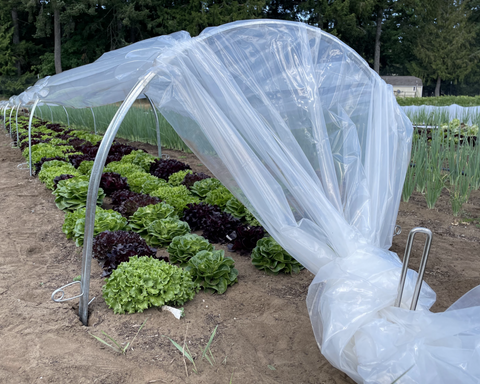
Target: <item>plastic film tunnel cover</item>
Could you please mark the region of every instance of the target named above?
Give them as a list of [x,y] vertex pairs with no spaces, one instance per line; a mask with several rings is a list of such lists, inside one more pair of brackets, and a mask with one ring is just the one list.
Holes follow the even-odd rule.
[[395,100],[392,88],[384,83],[353,50],[331,35],[299,23],[261,20],[238,22],[206,30],[198,37],[178,43],[158,56],[153,69],[157,74],[145,91],[179,134],[201,160],[255,215],[270,234],[290,253],[316,276],[309,289],[307,304],[316,339],[322,352],[333,365],[360,383],[391,383],[401,376],[400,383],[478,383],[480,379],[480,291],[472,290],[461,304],[443,313],[433,313],[428,310],[435,301],[435,293],[424,282],[416,312],[408,310],[417,274],[409,270],[401,308],[393,307],[402,266],[398,256],[388,250],[391,244],[404,179],[410,156],[412,125]]
[[105,53],[93,63],[62,72],[53,76],[40,79],[34,86],[30,87],[20,95],[23,104],[32,104],[37,99],[53,105],[61,105],[69,107],[80,108],[99,106],[123,101],[131,89],[142,75],[151,68],[153,62],[160,53],[181,41],[190,39],[188,32],[182,31],[168,35],[160,36],[141,41],[119,49]]

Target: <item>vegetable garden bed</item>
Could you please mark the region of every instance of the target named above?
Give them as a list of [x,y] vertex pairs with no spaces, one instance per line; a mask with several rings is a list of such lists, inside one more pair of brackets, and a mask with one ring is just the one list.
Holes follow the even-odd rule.
[[[313,276],[305,270],[296,275],[271,276],[254,268],[248,255],[228,252],[228,245],[213,244],[235,260],[235,267],[239,272],[239,282],[228,288],[224,295],[211,295],[202,291],[185,305],[185,318],[179,321],[170,314],[154,308],[131,315],[114,315],[100,295],[105,281],[98,263],[92,263],[91,295],[97,297],[92,303],[89,327],[83,327],[78,319],[76,302],[57,304],[49,300],[51,292],[79,275],[81,258],[79,248],[62,233],[63,213],[55,207],[55,198],[37,178],[30,178],[27,171],[18,169],[16,164],[23,162],[18,149],[9,148],[9,138],[1,137],[0,176],[4,198],[1,203],[0,225],[4,236],[1,244],[0,319],[0,333],[3,344],[4,357],[0,363],[0,382],[50,382],[145,383],[154,382],[229,383],[281,383],[352,382],[344,374],[334,368],[322,357],[314,339],[305,305],[306,290]],[[422,224],[434,230],[434,241],[425,279],[438,294],[437,310],[443,310],[464,293],[478,284],[480,232],[476,219],[480,217],[480,194],[474,191],[461,217],[453,218],[447,196],[441,195],[434,210],[427,210],[423,197],[414,191],[409,203],[402,203],[398,221],[405,231],[394,239],[393,250],[402,254],[409,228]],[[102,330],[120,343],[130,342],[146,318],[149,318],[125,356],[117,354],[91,337],[87,332],[102,337]],[[196,358],[198,375],[192,372],[193,366],[186,360],[188,378],[182,355],[163,334],[182,344],[184,339]],[[173,159],[188,163],[195,172],[208,172],[192,154],[163,150]],[[217,324],[218,328],[211,348],[216,361],[212,366],[199,355]],[[421,249],[420,241],[414,248],[413,260],[418,263]],[[156,147],[135,143],[134,145],[155,154]],[[168,255],[164,248],[158,252],[159,257]]]

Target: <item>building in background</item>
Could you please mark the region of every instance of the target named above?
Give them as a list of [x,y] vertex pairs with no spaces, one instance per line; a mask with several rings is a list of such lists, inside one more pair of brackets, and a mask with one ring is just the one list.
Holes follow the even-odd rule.
[[413,76],[381,76],[382,79],[388,84],[392,85],[394,93],[398,97],[422,97],[423,84],[421,79]]

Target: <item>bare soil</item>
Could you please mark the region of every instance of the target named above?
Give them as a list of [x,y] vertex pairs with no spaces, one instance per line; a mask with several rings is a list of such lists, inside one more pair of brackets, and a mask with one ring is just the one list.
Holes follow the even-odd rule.
[[[305,303],[306,294],[313,275],[305,270],[294,276],[269,276],[255,269],[246,255],[225,252],[235,259],[240,281],[223,295],[212,295],[201,292],[184,307],[186,316],[178,321],[169,313],[153,308],[135,315],[114,315],[101,297],[102,280],[100,267],[93,261],[91,277],[91,312],[88,327],[82,325],[78,317],[78,300],[55,304],[50,298],[54,290],[70,282],[80,274],[81,250],[62,233],[63,213],[55,207],[53,195],[35,178],[30,177],[28,171],[17,167],[23,160],[18,149],[10,148],[9,138],[2,134],[0,138],[0,331],[0,383],[223,383],[318,383],[327,384],[354,383],[345,374],[332,367],[321,354],[314,339]],[[442,311],[479,282],[480,230],[476,222],[463,220],[480,218],[480,194],[477,190],[466,207],[461,219],[452,216],[447,193],[443,194],[434,210],[428,210],[421,194],[414,194],[409,203],[401,203],[398,221],[404,232],[394,238],[392,250],[403,255],[407,234],[414,226],[426,226],[435,233],[425,279],[439,295],[433,310]],[[146,323],[125,356],[118,354],[89,335],[102,336],[102,330],[121,344],[131,341],[146,318]],[[194,155],[165,150],[170,157],[189,163],[195,170],[209,172]],[[212,332],[218,324],[218,329],[211,349],[216,362],[211,365],[201,358],[200,348],[205,346]],[[197,374],[192,371],[193,367],[172,344],[168,338],[187,345],[196,358]],[[412,266],[417,268],[423,247],[423,238],[415,242]],[[146,144],[134,143],[154,154],[157,148]],[[68,292],[72,295],[78,293],[78,288]]]

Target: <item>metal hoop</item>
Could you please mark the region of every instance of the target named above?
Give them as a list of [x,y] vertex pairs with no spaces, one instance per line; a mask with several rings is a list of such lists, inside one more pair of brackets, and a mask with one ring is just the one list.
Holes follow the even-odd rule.
[[90,107],[91,112],[93,116],[94,129],[94,133],[97,134],[96,121],[94,112],[92,108]]
[[93,238],[95,216],[96,204],[102,171],[110,148],[117,132],[124,118],[136,99],[155,76],[157,72],[151,71],[138,81],[127,96],[110,123],[101,142],[92,168],[87,195],[85,219],[84,241],[82,259],[82,289],[83,295],[80,299],[79,306],[79,315],[80,319],[84,325],[88,325],[88,303],[92,254]]
[[39,101],[39,99],[36,99],[32,108],[29,119],[28,133],[29,143],[29,164],[30,176],[32,176],[32,162],[31,143],[31,128],[35,109]]
[[155,107],[148,95],[144,93],[145,94],[143,94],[150,104],[151,107],[154,113],[154,114],[156,122],[157,145],[158,149],[158,156],[161,160],[162,156],[161,149],[161,140],[159,122],[158,115]]

